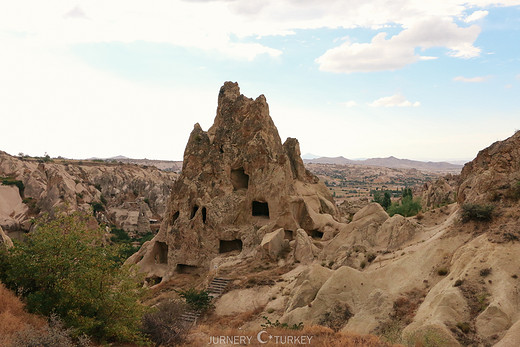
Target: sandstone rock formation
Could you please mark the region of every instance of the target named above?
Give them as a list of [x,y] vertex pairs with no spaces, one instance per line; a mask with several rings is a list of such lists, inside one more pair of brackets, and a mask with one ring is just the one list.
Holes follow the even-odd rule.
[[496,202],[500,200],[508,198],[514,191],[520,181],[520,131],[517,131],[514,135],[503,141],[497,141],[490,146],[480,151],[475,159],[464,166],[460,176],[461,183],[458,189],[457,200],[460,203],[482,203]]
[[[54,213],[55,209],[70,211],[91,209],[91,203],[101,203],[106,211],[102,213],[108,222],[119,228],[144,233],[150,230],[149,219],[160,219],[165,212],[167,199],[177,174],[161,171],[153,167],[144,167],[130,165],[67,160],[55,160],[51,162],[44,162],[29,158],[17,158],[0,151],[0,177],[8,183],[17,183],[12,185],[2,185],[0,179],[0,225],[9,232],[22,230],[27,232],[31,226],[30,220],[42,213]],[[21,191],[16,184],[23,188]]]
[[13,247],[13,243],[11,239],[5,234],[1,226],[0,227],[0,247],[4,247],[8,248]]
[[128,261],[141,264],[142,270],[159,277],[171,276],[174,271],[180,272],[201,269],[206,271],[211,260],[237,250],[241,257],[255,254],[265,234],[282,228],[287,239],[292,239],[295,231],[301,228],[308,233],[324,233],[326,228],[339,228],[337,209],[327,188],[303,166],[297,139],[288,138],[283,145],[270,115],[266,100],[263,94],[254,100],[240,94],[238,84],[226,82],[220,90],[216,115],[213,126],[206,132],[196,123],[184,152],[183,171],[174,185],[165,219],[158,235]]
[[424,209],[430,209],[435,208],[455,202],[455,201],[456,183],[455,179],[451,175],[445,178],[443,176],[434,182],[425,183],[422,189],[421,202]]

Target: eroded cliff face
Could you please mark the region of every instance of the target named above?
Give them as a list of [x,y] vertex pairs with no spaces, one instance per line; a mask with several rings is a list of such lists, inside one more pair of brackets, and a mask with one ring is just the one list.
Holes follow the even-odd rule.
[[514,192],[520,180],[520,131],[517,131],[514,135],[503,141],[497,141],[490,146],[480,151],[475,159],[464,166],[460,176],[460,185],[458,190],[457,199],[459,203],[486,203],[502,201],[509,198],[513,198]]
[[6,232],[29,231],[31,227],[31,220],[42,213],[52,214],[57,210],[71,211],[82,210],[89,211],[93,203],[102,204],[105,211],[98,215],[100,221],[134,233],[145,233],[150,230],[150,219],[160,219],[165,212],[170,191],[177,174],[161,171],[153,167],[142,167],[133,165],[57,160],[53,162],[39,162],[33,159],[21,159],[0,151],[0,175],[6,183],[0,185],[0,224]]
[[167,212],[159,234],[137,254],[128,261],[141,264],[144,270],[159,277],[169,277],[176,271],[201,269],[206,272],[212,259],[236,252],[241,257],[251,256],[258,252],[260,243],[266,234],[281,229],[289,242],[300,228],[310,234],[338,228],[337,209],[327,188],[304,167],[297,140],[289,137],[283,145],[277,130],[269,114],[269,108],[263,94],[254,100],[241,95],[238,83],[226,82],[220,90],[216,115],[213,126],[206,132],[196,123],[185,150],[183,171],[173,188]]
[[489,234],[489,238],[495,242],[507,242],[520,240],[520,231],[518,227],[520,223],[520,131],[517,131],[514,135],[503,141],[496,142],[479,152],[476,158],[464,166],[460,176],[460,183],[457,193],[457,201],[464,207],[470,204],[493,209],[490,222],[480,231],[485,231]]

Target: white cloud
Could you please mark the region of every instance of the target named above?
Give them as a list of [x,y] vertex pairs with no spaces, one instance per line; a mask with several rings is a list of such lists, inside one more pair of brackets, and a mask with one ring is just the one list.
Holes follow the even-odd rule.
[[394,95],[380,98],[367,105],[374,107],[419,107],[421,103],[417,101],[415,102],[408,101],[402,94],[399,93]]
[[[212,52],[217,51],[230,57],[248,59],[263,54],[276,57],[282,54],[280,50],[258,44],[248,44],[230,38],[259,37],[270,35],[290,35],[299,29],[336,28],[380,28],[400,26],[415,32],[419,23],[425,20],[434,25],[428,32],[428,36],[434,36],[438,31],[443,38],[433,46],[444,46],[453,51],[455,57],[477,56],[479,50],[472,46],[475,28],[467,31],[450,24],[450,31],[442,28],[451,19],[464,18],[466,10],[491,6],[508,6],[520,4],[520,0],[449,0],[435,1],[397,0],[390,2],[386,0],[373,0],[350,2],[342,0],[250,0],[246,1],[232,0],[154,0],[152,4],[139,0],[92,0],[81,2],[81,6],[67,0],[49,0],[45,1],[17,0],[0,3],[0,31],[25,33],[38,45],[50,44],[61,45],[88,42],[130,42],[139,41],[167,43],[187,47],[194,47]],[[389,56],[395,59],[405,54],[405,62],[418,60],[409,50],[417,47],[430,48],[431,42],[427,39],[413,46],[402,41],[397,53],[393,53]],[[465,18],[469,21],[483,16],[486,11],[478,10]],[[371,51],[381,48],[383,53],[388,53],[387,46],[370,46]],[[348,50],[348,46],[341,46],[343,50]]]
[[352,100],[349,101],[341,103],[343,105],[348,108],[354,107],[358,105],[358,103],[356,101]]
[[445,47],[450,49],[450,55],[462,58],[475,57],[480,53],[480,49],[472,45],[480,32],[479,26],[473,26],[466,28],[459,27],[450,20],[440,20],[436,18],[429,18],[413,24],[396,35],[388,39],[386,33],[382,32],[374,36],[370,43],[356,43],[346,42],[339,46],[329,50],[316,60],[321,70],[340,73],[363,72],[389,70],[395,70],[420,60],[434,59],[436,57],[422,56],[414,52],[417,47],[425,49],[433,47]]
[[464,19],[464,22],[468,23],[472,22],[477,21],[487,16],[489,12],[484,10],[477,10],[470,15]]
[[467,77],[462,76],[458,76],[452,79],[454,80],[454,81],[470,83],[478,83],[486,81],[488,78],[489,80],[489,76],[478,76],[469,78]]

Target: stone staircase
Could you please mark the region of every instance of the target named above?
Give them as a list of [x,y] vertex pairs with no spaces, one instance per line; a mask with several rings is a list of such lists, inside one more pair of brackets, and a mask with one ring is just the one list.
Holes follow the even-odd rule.
[[209,295],[210,296],[214,299],[220,296],[224,291],[228,285],[231,280],[229,279],[219,277],[215,277],[209,284],[207,288]]
[[[214,300],[220,296],[225,290],[231,280],[229,279],[219,277],[215,277],[208,285],[206,289],[210,297]],[[187,310],[179,317],[186,325],[191,326],[196,325],[197,321],[201,314],[200,312],[193,310]]]

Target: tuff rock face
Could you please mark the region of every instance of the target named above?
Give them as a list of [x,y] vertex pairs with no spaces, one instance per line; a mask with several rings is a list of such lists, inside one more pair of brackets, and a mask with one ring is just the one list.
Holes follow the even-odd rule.
[[254,100],[241,95],[238,83],[226,82],[220,90],[216,115],[213,126],[206,132],[202,130],[199,124],[195,124],[185,150],[182,173],[174,185],[165,218],[157,236],[129,259],[129,263],[139,263],[144,271],[154,276],[169,277],[175,272],[192,271],[199,269],[208,270],[208,266],[214,258],[239,253],[239,257],[251,256],[261,251],[259,246],[265,234],[282,228],[287,238],[292,239],[298,229],[302,228],[309,234],[338,228],[337,209],[327,188],[303,166],[297,139],[289,138],[282,144],[277,130],[269,114],[269,107],[263,94]]
[[103,203],[106,211],[98,216],[100,221],[111,224],[128,232],[143,233],[150,231],[150,218],[159,219],[165,212],[170,189],[177,174],[160,170],[154,167],[144,167],[132,165],[59,160],[52,162],[39,162],[33,159],[21,159],[0,151],[0,177],[20,181],[23,185],[22,191],[16,185],[0,185],[0,225],[7,232],[29,231],[32,225],[31,219],[43,213],[53,214],[57,210],[71,211],[82,210],[89,210],[92,203]]
[[520,181],[520,131],[517,131],[514,135],[503,141],[497,141],[490,146],[480,151],[475,159],[464,166],[460,176],[461,183],[458,190],[457,199],[459,203],[485,203],[502,200],[509,197],[515,187]]
[[514,135],[505,140],[496,142],[490,146],[480,151],[475,159],[464,166],[460,176],[460,185],[457,192],[457,199],[464,209],[464,204],[476,204],[482,206],[488,206],[493,208],[492,221],[485,226],[491,241],[498,242],[520,241],[520,231],[518,227],[520,220],[520,131],[517,131]]

